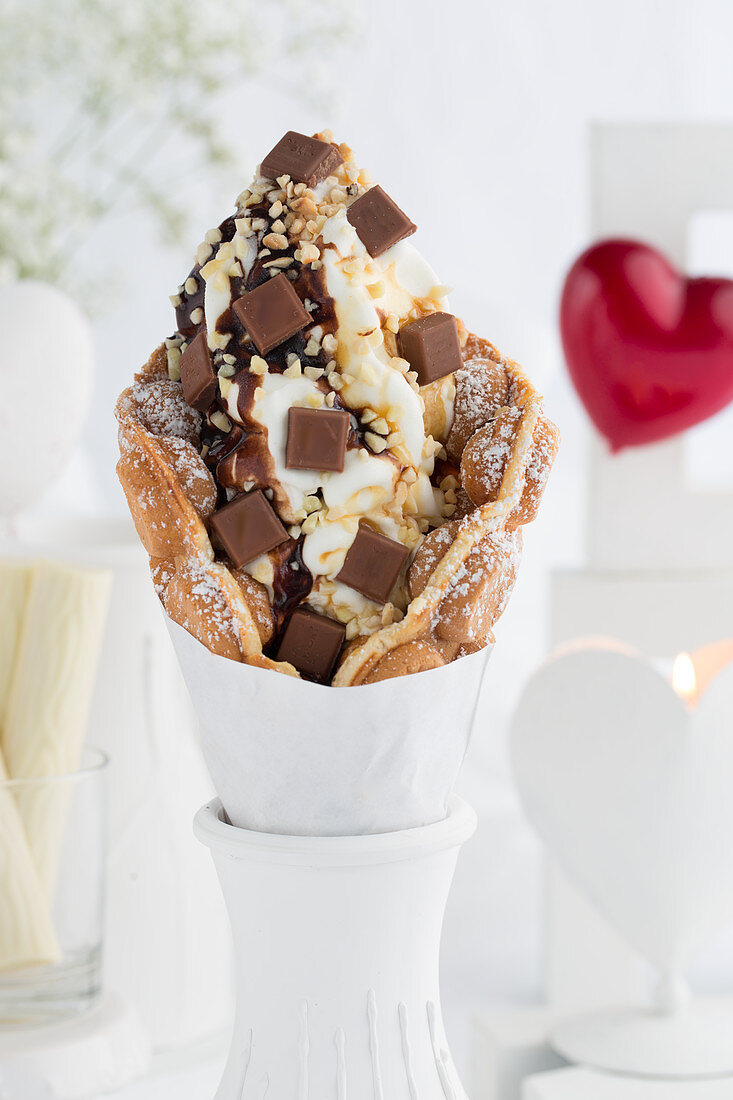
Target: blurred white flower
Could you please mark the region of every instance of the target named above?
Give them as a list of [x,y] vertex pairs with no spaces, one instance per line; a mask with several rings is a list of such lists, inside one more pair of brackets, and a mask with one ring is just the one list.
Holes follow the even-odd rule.
[[[324,104],[323,68],[320,62],[353,32],[355,5],[348,0],[123,0],[36,0],[4,0],[0,8],[0,283],[27,277],[62,283],[84,232],[116,209],[135,202],[150,211],[167,236],[175,238],[186,231],[186,218],[171,199],[171,182],[196,165],[212,175],[232,166],[233,156],[217,127],[218,97],[232,88],[240,89],[275,65],[272,75],[278,89]],[[260,94],[250,105],[243,94],[243,116],[263,108]]]

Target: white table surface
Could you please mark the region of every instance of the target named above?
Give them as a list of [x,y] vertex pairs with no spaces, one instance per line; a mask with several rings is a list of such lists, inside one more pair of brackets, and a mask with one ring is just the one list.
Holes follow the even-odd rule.
[[100,1096],[98,1100],[172,1100],[209,1100],[214,1097],[222,1073],[229,1038],[222,1037],[187,1052],[164,1053],[154,1057],[150,1072],[144,1078],[120,1090]]
[[[574,1067],[535,1075],[525,1082],[521,1100],[732,1100],[733,1084],[732,1080],[684,1081],[656,1081],[626,1078]],[[214,1097],[221,1073],[224,1055],[211,1052],[205,1057],[182,1059],[178,1054],[174,1068],[169,1057],[160,1055],[155,1061],[151,1074],[145,1079],[122,1090],[106,1094],[98,1100],[179,1100],[207,1100]]]
[[522,1100],[729,1100],[733,1094],[733,1079],[685,1081],[669,1081],[637,1079],[602,1073],[592,1070],[573,1067],[536,1075],[526,1080],[522,1092]]

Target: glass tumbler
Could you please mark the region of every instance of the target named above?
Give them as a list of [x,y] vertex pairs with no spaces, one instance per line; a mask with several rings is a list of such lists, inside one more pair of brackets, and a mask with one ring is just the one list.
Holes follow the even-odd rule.
[[100,993],[105,881],[105,772],[109,759],[101,751],[87,746],[77,772],[45,778],[13,780],[0,773],[0,1027],[6,1028],[53,1022],[79,1014],[92,1006]]

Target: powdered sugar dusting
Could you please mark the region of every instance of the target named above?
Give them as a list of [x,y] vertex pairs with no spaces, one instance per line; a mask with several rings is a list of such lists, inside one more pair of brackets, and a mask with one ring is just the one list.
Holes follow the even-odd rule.
[[450,433],[446,443],[447,452],[455,460],[459,460],[466,445],[473,434],[488,422],[507,401],[509,384],[506,371],[503,365],[487,359],[472,359],[455,374],[456,395],[454,405],[454,415]]
[[173,564],[163,559],[155,560],[151,559],[151,573],[155,590],[162,603],[164,595],[171,580],[175,573],[175,568]]
[[466,367],[456,372],[455,376],[456,388],[460,395],[462,408],[466,417],[478,425],[485,422],[487,416],[490,412],[486,406],[486,387],[483,373],[471,368],[472,362]]
[[462,467],[464,484],[475,503],[482,503],[496,498],[508,463],[513,451],[515,437],[522,414],[520,407],[506,408],[492,423],[473,437],[464,453]]
[[195,562],[188,562],[177,571],[173,582],[169,584],[164,597],[164,605],[171,616],[212,651],[219,652],[224,640],[238,650],[231,610],[214,578],[207,571]]
[[443,633],[456,634],[466,641],[482,645],[486,644],[492,627],[503,611],[515,582],[522,545],[521,531],[504,534],[501,538],[487,536],[476,546],[452,577],[439,610]]
[[144,376],[135,381],[133,388],[132,395],[140,421],[153,435],[175,437],[195,443],[199,440],[201,415],[185,403],[181,385],[167,378],[157,376],[151,377]]
[[173,467],[186,497],[200,514],[207,514],[214,509],[217,498],[217,489],[211,474],[195,447],[186,440],[171,436],[159,441]]

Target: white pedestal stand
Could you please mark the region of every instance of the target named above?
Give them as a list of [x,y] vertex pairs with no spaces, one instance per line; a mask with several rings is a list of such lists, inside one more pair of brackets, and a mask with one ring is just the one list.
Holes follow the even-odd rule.
[[215,1100],[253,1100],[264,1096],[352,1100],[467,1100],[446,1045],[439,998],[438,961],[443,915],[460,845],[475,831],[476,814],[458,798],[451,799],[447,818],[427,827],[379,835],[346,837],[291,837],[240,830],[223,823],[219,801],[206,805],[196,816],[194,828],[199,839],[211,849],[232,924],[236,961],[237,1009],[230,1055]]

